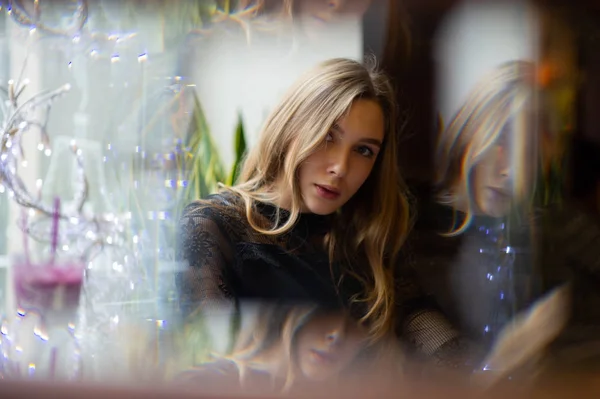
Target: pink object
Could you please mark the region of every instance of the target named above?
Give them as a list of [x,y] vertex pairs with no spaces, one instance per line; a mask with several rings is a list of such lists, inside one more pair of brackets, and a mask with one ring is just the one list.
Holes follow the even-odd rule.
[[84,265],[76,262],[63,264],[47,263],[49,264],[34,265],[26,261],[13,265],[16,301],[21,308],[28,309],[34,308],[44,313],[51,311],[74,311],[78,308],[84,272]]

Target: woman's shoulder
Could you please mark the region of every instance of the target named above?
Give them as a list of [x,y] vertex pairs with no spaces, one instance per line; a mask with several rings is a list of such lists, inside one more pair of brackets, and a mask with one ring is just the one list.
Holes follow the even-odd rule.
[[204,199],[195,201],[187,205],[183,210],[180,220],[180,233],[183,234],[184,240],[206,240],[208,235],[214,238],[221,236],[227,237],[230,242],[244,239],[245,233],[249,232],[251,228],[246,217],[242,199],[233,193],[225,192],[220,192],[209,196]]
[[219,225],[232,225],[236,227],[244,223],[245,215],[242,199],[234,193],[224,192],[220,192],[211,195],[203,199],[194,201],[185,206],[182,213],[182,219],[187,221],[197,219],[211,220]]

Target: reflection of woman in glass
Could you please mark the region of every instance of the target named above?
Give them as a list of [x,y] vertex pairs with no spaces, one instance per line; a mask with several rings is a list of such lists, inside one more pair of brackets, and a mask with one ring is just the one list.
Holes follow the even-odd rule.
[[[184,373],[180,378],[191,382],[195,385],[213,385],[216,390],[227,385],[234,390],[238,389],[263,391],[268,390],[288,390],[294,386],[299,386],[305,389],[315,382],[323,383],[334,382],[337,378],[366,372],[371,361],[383,361],[383,346],[368,345],[367,332],[352,319],[339,312],[322,309],[312,306],[260,304],[255,322],[242,331],[236,346],[231,354]],[[392,354],[394,346],[386,346],[386,359],[392,361],[392,365],[400,365],[400,358]],[[398,378],[400,369],[390,370],[390,363],[385,363],[387,371]]]
[[394,265],[409,228],[409,213],[404,184],[398,172],[396,153],[395,105],[391,87],[383,75],[354,61],[334,58],[321,64],[301,77],[273,110],[266,122],[258,141],[250,150],[236,185],[187,207],[182,220],[181,257],[189,266],[179,281],[183,300],[189,312],[195,308],[206,309],[222,304],[235,305],[243,299],[307,301],[350,308],[353,314],[368,326],[372,337],[381,337],[393,332],[395,314]]
[[536,129],[536,98],[533,85],[534,68],[530,63],[515,61],[499,66],[473,90],[440,136],[436,156],[436,180],[437,200],[429,209],[420,211],[420,239],[415,241],[417,256],[416,272],[420,275],[421,281],[453,324],[467,337],[487,347],[491,345],[504,325],[520,310],[526,307],[537,289],[530,251],[529,232],[523,216],[528,213],[530,202],[528,198],[533,181]]
[[[597,277],[584,253],[591,253],[589,236],[598,236],[598,229],[587,224],[585,228],[579,221],[586,218],[572,211],[572,204],[553,207],[533,203],[533,191],[543,187],[534,187],[536,167],[539,162],[538,150],[539,134],[544,129],[552,129],[547,117],[550,113],[541,91],[536,86],[534,65],[523,61],[513,61],[499,66],[475,87],[440,137],[436,155],[437,167],[437,201],[426,211],[421,209],[418,230],[416,271],[420,279],[455,327],[468,339],[481,345],[485,351],[490,350],[480,367],[487,370],[501,371],[499,375],[538,356],[552,342],[552,350],[585,339],[600,323],[596,305],[599,301]],[[568,242],[576,242],[577,253]]]

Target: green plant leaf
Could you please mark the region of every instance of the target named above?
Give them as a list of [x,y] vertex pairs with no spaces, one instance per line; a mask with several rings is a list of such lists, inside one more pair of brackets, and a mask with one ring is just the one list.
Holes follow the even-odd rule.
[[181,200],[186,203],[205,197],[218,189],[218,183],[225,180],[224,168],[220,158],[218,149],[212,138],[204,112],[202,108],[198,97],[196,93],[192,91],[193,109],[193,117],[185,139],[185,147],[189,149],[189,155],[185,164],[185,168],[189,174],[188,185],[183,191]]
[[238,122],[235,133],[234,142],[234,162],[228,180],[227,185],[234,185],[240,171],[242,161],[245,156],[247,148],[243,123],[241,113],[238,117]]

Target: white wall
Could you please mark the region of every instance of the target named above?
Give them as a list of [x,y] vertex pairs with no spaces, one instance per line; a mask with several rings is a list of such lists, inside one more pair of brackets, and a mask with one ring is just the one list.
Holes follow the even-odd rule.
[[476,82],[498,65],[508,61],[520,59],[534,61],[538,58],[539,27],[535,12],[526,1],[484,2],[469,0],[464,2],[450,13],[438,31],[434,52],[438,70],[438,86],[437,95],[439,108],[446,124],[464,101]]
[[345,57],[359,60],[363,57],[362,21],[360,17],[352,16],[324,28],[317,38],[296,37],[299,44],[294,48],[290,46],[276,48],[260,42],[249,46],[238,38],[227,39],[219,38],[204,44],[201,51],[197,52],[193,61],[193,73],[190,78],[197,86],[197,90],[211,129],[221,150],[224,162],[229,166],[233,160],[233,136],[239,110],[241,111],[246,131],[246,139],[249,145],[253,144],[267,115],[283,93],[302,72],[323,60],[335,57]]

